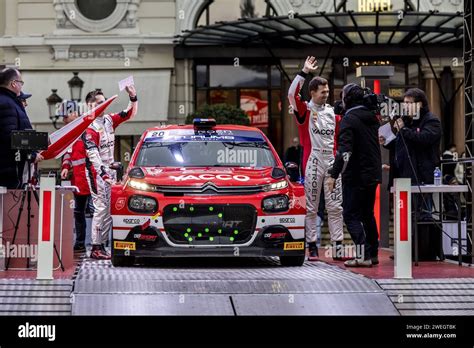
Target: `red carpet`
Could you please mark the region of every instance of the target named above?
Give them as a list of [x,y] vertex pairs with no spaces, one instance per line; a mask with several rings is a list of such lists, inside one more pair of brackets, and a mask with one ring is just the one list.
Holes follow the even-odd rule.
[[[412,273],[414,279],[433,278],[474,278],[474,267],[459,266],[455,264],[443,261],[429,261],[425,262],[419,262],[418,267],[413,264]],[[394,253],[388,250],[380,250],[379,255],[379,265],[368,268],[348,268],[344,266],[343,262],[336,262],[324,255],[325,250],[320,249],[321,261],[338,266],[344,269],[375,279],[382,279],[393,278],[394,274],[394,261],[388,257]]]

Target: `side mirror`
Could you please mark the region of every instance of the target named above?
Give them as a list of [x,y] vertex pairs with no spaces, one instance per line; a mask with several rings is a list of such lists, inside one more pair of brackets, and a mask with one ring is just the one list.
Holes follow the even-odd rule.
[[108,167],[111,169],[116,171],[117,173],[117,181],[121,181],[123,177],[123,166],[121,162],[114,162]]

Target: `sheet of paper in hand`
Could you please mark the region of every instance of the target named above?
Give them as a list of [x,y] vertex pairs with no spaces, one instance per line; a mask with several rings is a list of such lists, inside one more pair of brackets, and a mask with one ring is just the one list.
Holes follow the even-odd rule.
[[134,85],[134,83],[133,76],[126,77],[128,78],[119,81],[119,90],[122,91],[128,86]]
[[386,124],[380,127],[379,130],[379,136],[381,136],[385,138],[385,142],[384,145],[386,145],[396,138],[395,133],[394,135],[391,129],[390,123],[386,123]]

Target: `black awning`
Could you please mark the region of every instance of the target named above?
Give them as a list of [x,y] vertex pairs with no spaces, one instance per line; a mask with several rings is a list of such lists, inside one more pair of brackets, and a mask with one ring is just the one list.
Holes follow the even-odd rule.
[[389,44],[404,46],[422,42],[428,44],[442,44],[462,40],[463,34],[463,16],[462,12],[452,13],[440,13],[436,11],[424,12],[386,12],[358,13],[350,11],[342,13],[326,13],[322,12],[300,15],[295,13],[292,19],[288,16],[249,18],[243,18],[235,21],[221,22],[207,26],[200,26],[193,30],[185,31],[177,37],[176,44],[191,46],[200,45],[257,46],[264,44],[287,45],[353,45],[367,44],[374,45],[385,45]]

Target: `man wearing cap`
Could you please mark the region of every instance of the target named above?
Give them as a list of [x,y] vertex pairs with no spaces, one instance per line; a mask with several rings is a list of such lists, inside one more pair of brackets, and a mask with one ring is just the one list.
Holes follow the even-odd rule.
[[28,107],[27,99],[31,97],[33,95],[31,94],[25,93],[22,91],[20,91],[20,96],[19,94],[18,98],[23,105],[23,106],[26,110],[27,105]]
[[[85,246],[86,228],[86,208],[91,195],[86,177],[86,152],[84,144],[84,133],[70,148],[63,157],[61,169],[61,179],[66,180],[69,173],[72,169],[71,184],[77,187],[79,191],[74,193],[75,202],[74,209],[75,228],[76,238],[74,247],[74,251],[78,252],[82,252],[86,250]],[[63,117],[64,124],[68,124],[78,117],[78,106],[76,101],[68,100],[62,103],[60,113]]]
[[[11,68],[6,68],[0,71],[0,185],[9,189],[16,189],[21,187],[23,183],[23,176],[26,160],[26,156],[11,148],[11,135],[13,130],[20,130],[33,129],[24,107],[19,98],[24,81],[23,82],[21,74],[17,69]],[[41,155],[33,152],[33,159],[36,163],[42,159]]]

